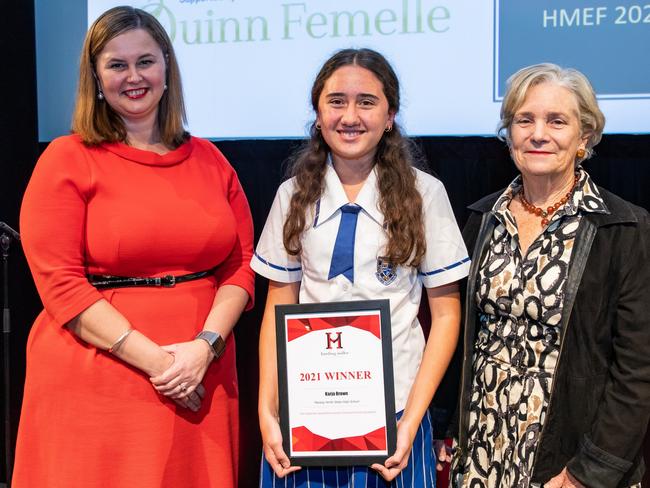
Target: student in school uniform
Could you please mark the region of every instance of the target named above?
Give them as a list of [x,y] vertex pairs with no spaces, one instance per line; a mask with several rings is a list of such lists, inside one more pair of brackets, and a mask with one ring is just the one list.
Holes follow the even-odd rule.
[[[259,412],[264,454],[262,462],[260,487],[344,487],[385,486],[425,488],[434,486],[435,470],[431,422],[427,409],[457,344],[460,316],[458,281],[468,274],[469,258],[441,181],[413,167],[414,157],[409,143],[394,120],[399,108],[399,84],[393,69],[382,55],[369,49],[345,49],[334,54],[322,67],[312,87],[311,100],[316,116],[310,131],[311,137],[294,158],[292,177],[280,186],[250,266],[270,281],[260,338],[260,379]],[[277,368],[275,346],[274,306],[284,304],[374,299],[389,298],[391,311],[395,399],[398,423],[396,451],[382,465],[322,468],[293,467],[283,449],[278,416]],[[417,319],[423,285],[426,289],[432,317],[428,342]]]

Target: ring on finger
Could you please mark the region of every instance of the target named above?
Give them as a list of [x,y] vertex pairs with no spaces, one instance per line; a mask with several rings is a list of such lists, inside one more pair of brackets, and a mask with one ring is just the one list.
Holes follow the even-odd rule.
[[185,392],[187,389],[187,385],[183,383],[179,385],[182,392]]

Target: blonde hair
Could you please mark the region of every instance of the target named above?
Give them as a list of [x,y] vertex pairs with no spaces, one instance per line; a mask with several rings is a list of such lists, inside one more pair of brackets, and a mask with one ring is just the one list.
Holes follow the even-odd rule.
[[86,35],[80,58],[79,82],[72,124],[72,132],[80,135],[85,144],[94,145],[104,142],[126,142],[127,136],[126,129],[120,116],[103,100],[98,99],[99,90],[96,77],[95,65],[97,57],[110,41],[121,34],[134,29],[143,29],[152,36],[165,56],[167,89],[165,90],[159,103],[157,118],[158,128],[162,142],[168,147],[176,148],[186,141],[189,135],[184,128],[186,117],[181,85],[180,72],[170,39],[162,26],[151,14],[133,7],[122,6],[110,9],[102,14],[92,25]]
[[585,75],[576,69],[564,68],[552,63],[542,63],[520,69],[507,80],[507,89],[501,106],[500,119],[497,129],[498,137],[510,144],[510,130],[514,115],[524,102],[530,88],[543,83],[553,83],[568,89],[576,99],[578,107],[578,116],[581,126],[581,133],[588,136],[585,151],[585,155],[580,161],[590,158],[593,154],[593,147],[600,142],[605,124],[605,118],[598,105],[595,92]]

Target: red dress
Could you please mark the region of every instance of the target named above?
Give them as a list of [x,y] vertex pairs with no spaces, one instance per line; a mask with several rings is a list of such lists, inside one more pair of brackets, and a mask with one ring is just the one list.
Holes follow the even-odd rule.
[[[236,487],[238,440],[238,399],[234,339],[229,337],[225,354],[209,368],[203,381],[207,393],[199,412],[193,413],[158,395],[145,374],[77,338],[63,325],[103,297],[128,319],[133,327],[161,345],[191,340],[201,330],[218,287],[230,283],[246,289],[252,300],[254,279],[250,266],[253,235],[249,206],[235,173],[222,154],[209,142],[194,137],[177,149],[162,156],[118,143],[87,148],[76,135],[53,140],[38,162],[24,197],[20,226],[27,258],[45,308],[33,325],[27,345],[27,368],[12,487],[24,487],[139,487]],[[214,276],[165,288],[126,288],[98,291],[87,282],[86,273],[128,276],[180,275],[216,267]]]

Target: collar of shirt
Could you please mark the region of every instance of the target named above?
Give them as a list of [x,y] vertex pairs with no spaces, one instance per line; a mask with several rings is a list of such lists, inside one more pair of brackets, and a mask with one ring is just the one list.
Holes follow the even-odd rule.
[[575,214],[579,210],[585,212],[610,214],[610,212],[592,179],[588,173],[579,166],[579,180],[576,186],[576,189],[573,194],[566,211],[567,215]]
[[353,203],[361,207],[363,211],[375,221],[378,225],[383,226],[383,216],[379,209],[376,167],[371,170],[358,195],[355,202],[349,202],[342,184],[334,168],[330,158],[328,158],[327,167],[325,177],[325,183],[323,193],[316,206],[316,214],[314,222],[314,228],[328,220],[344,205],[349,203]]
[[[562,209],[553,215],[553,219],[559,218],[565,215],[575,215],[579,210],[586,213],[610,213],[597,188],[590,176],[583,168],[578,167],[579,179],[571,198],[565,208]],[[506,225],[505,221],[505,216],[509,213],[508,208],[510,202],[516,194],[520,192],[522,183],[521,174],[514,179],[497,200],[493,207],[493,211],[499,220]]]
[[[610,213],[597,188],[586,171],[582,167],[577,167],[579,178],[575,189],[567,204],[552,215],[549,224],[544,232],[553,232],[561,223],[563,218],[588,213]],[[520,174],[514,179],[497,200],[492,209],[493,214],[511,236],[518,240],[518,229],[517,224],[509,208],[510,201],[521,191],[522,178]]]

